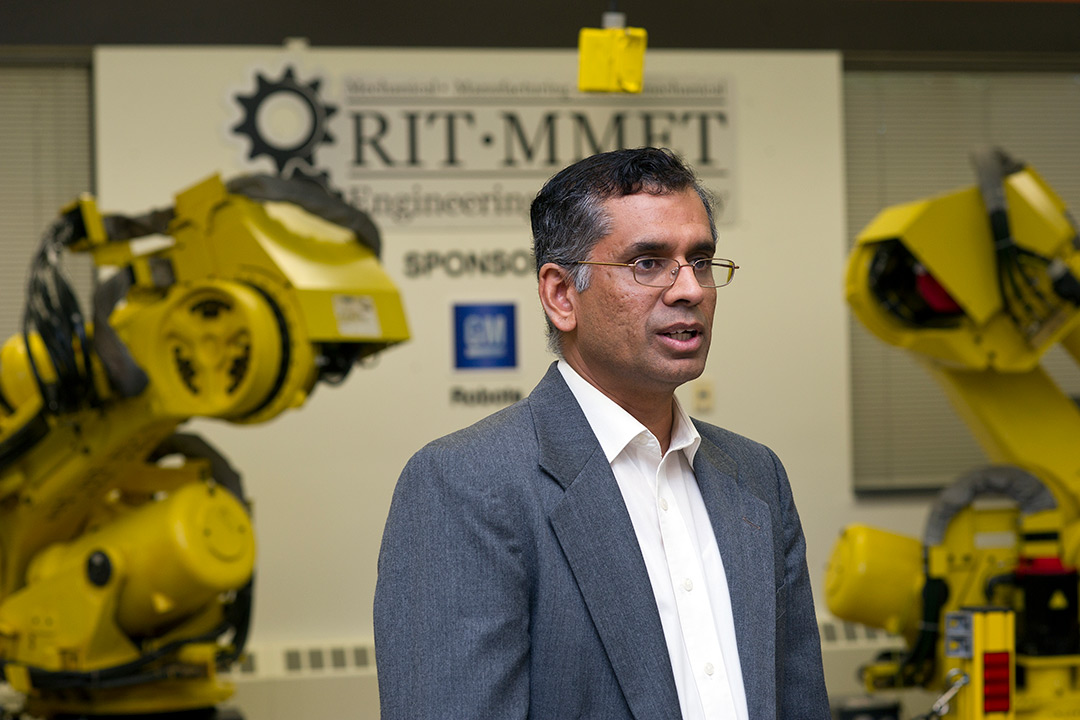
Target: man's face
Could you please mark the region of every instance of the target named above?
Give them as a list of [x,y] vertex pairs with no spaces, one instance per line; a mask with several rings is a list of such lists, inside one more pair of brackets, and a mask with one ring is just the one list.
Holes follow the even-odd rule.
[[[699,376],[704,370],[710,342],[717,289],[700,287],[691,268],[681,268],[674,284],[668,288],[647,287],[636,282],[631,267],[589,266],[591,277],[588,289],[576,295],[575,312],[576,328],[563,339],[564,357],[587,379],[621,404],[641,402],[654,395],[667,396],[678,386]],[[604,206],[611,219],[611,233],[599,241],[588,260],[604,262],[629,263],[644,257],[673,258],[682,264],[714,256],[715,248],[708,217],[701,199],[692,188],[682,192],[659,195],[643,193],[609,199]]]

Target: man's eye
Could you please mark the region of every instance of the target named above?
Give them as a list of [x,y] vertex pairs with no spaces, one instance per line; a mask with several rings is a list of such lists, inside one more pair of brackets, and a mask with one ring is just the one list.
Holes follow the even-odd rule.
[[663,260],[658,258],[643,258],[635,261],[635,265],[638,270],[649,272],[657,271],[663,267]]

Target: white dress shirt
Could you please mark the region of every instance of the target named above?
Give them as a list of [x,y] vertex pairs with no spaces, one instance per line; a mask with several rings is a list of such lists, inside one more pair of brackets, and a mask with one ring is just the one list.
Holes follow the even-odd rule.
[[716,540],[691,465],[702,438],[676,399],[671,444],[662,457],[659,442],[648,429],[582,377],[562,359],[557,366],[582,409],[611,466],[628,511],[645,563],[663,628],[684,720],[749,720],[728,585]]

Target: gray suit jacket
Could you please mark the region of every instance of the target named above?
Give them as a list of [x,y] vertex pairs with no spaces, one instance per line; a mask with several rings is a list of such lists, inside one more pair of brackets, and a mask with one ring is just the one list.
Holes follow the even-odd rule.
[[[376,655],[383,720],[619,719],[652,720],[680,718],[679,703],[661,623],[631,521],[608,462],[570,390],[554,365],[528,398],[468,428],[431,443],[412,458],[397,484],[383,540],[375,602]],[[693,466],[715,532],[731,592],[740,659],[751,720],[826,720],[829,715],[802,532],[784,469],[770,449],[725,430],[695,421],[703,438]]]

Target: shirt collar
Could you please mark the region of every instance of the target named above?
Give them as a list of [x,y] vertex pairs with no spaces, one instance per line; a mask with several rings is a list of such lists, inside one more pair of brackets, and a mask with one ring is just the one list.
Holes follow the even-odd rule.
[[[648,429],[614,401],[582,377],[564,359],[557,362],[559,370],[581,408],[609,463],[613,461],[634,439],[643,433],[651,435]],[[669,451],[683,451],[691,467],[701,441],[700,435],[676,397],[674,403],[674,420]]]

